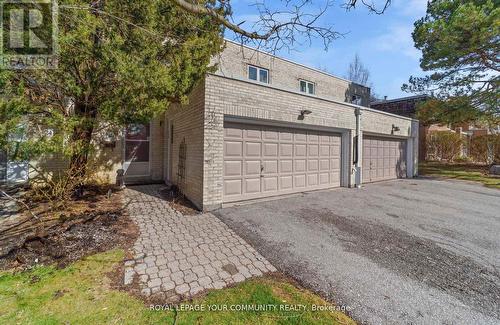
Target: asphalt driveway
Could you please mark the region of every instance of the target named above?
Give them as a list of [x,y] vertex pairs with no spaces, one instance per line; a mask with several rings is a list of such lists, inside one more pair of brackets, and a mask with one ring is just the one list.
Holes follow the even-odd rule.
[[217,211],[216,215],[251,244],[278,269],[294,277],[304,285],[349,309],[352,316],[361,323],[376,324],[500,324],[500,191],[462,182],[421,179],[415,179],[370,184],[361,189],[340,189],[302,194],[282,199],[230,207]]

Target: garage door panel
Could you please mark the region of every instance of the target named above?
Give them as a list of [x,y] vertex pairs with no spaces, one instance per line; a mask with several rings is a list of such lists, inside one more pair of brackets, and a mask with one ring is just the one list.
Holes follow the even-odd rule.
[[283,173],[292,173],[293,171],[293,161],[291,160],[280,160],[280,172]]
[[291,175],[287,176],[280,176],[280,186],[281,190],[289,190],[293,189],[293,176]]
[[259,160],[257,161],[245,161],[245,165],[246,167],[245,171],[246,171],[245,175],[248,176],[253,176],[260,175],[261,169],[261,161]]
[[264,143],[263,146],[264,150],[263,151],[263,156],[266,157],[277,157],[278,155],[278,144],[276,143]]
[[278,190],[278,177],[276,176],[274,177],[264,177],[263,180],[263,191],[266,192],[270,192],[270,191],[274,192]]
[[310,157],[318,157],[319,155],[319,147],[320,146],[312,144],[314,145],[308,145],[308,153]]
[[273,195],[284,193],[290,193],[330,187],[340,186],[341,139],[339,135],[325,132],[241,124],[237,123],[226,123],[224,134],[224,158],[223,167],[224,201],[228,202]]
[[319,176],[319,184],[322,185],[329,184],[330,182],[330,177],[329,173],[320,173]]
[[306,142],[307,140],[307,135],[306,133],[298,132],[294,134],[294,140],[297,142]]
[[267,131],[263,131],[263,139],[266,140],[278,140],[279,136],[279,135],[278,131],[273,131],[265,130]]
[[294,171],[297,172],[305,172],[306,170],[306,161],[305,159],[303,160],[295,160],[294,163],[295,166]]
[[314,187],[318,185],[319,183],[319,174],[308,174],[307,177],[307,185],[310,187]]
[[383,138],[363,137],[363,159],[362,163],[363,169],[363,182],[371,182],[406,177],[406,144],[404,140],[387,138]]
[[224,176],[242,176],[242,161],[225,161],[224,164]]
[[279,140],[282,141],[287,141],[285,142],[293,141],[293,133],[291,132],[282,131],[279,135]]
[[278,160],[267,160],[263,162],[263,166],[264,168],[262,172],[264,174],[273,174],[278,173]]
[[254,128],[256,129],[249,129],[245,130],[245,138],[250,139],[261,139],[261,130],[258,128]]
[[228,127],[224,129],[224,133],[226,137],[236,138],[240,138],[240,140],[243,136],[243,130],[239,128],[229,127]]
[[249,194],[253,194],[258,193],[261,191],[261,178],[259,177],[260,178],[255,178],[253,179],[249,178],[245,179],[244,184],[245,182],[245,193]]
[[333,167],[334,166],[330,167],[330,160],[328,159],[321,159],[319,162],[319,170],[322,171],[329,171],[331,167],[332,169]]
[[248,157],[260,157],[261,155],[261,143],[253,142],[246,142],[245,145],[245,155]]
[[242,182],[241,178],[236,180],[225,180],[224,183],[224,195],[229,196],[238,196],[242,195],[242,190],[241,192],[242,186]]
[[340,157],[340,146],[335,145],[331,145],[330,148],[330,156],[336,157]]
[[308,160],[308,171],[311,172],[315,172],[319,171],[319,161],[317,160]]
[[306,185],[306,175],[304,174],[300,175],[295,175],[294,178],[294,187],[299,188],[304,188]]
[[330,146],[328,145],[320,145],[319,149],[319,153],[320,157],[329,157],[330,155]]
[[288,143],[286,144],[280,144],[280,157],[292,157],[293,155],[293,144],[288,144]]
[[244,142],[234,141],[226,141],[225,144],[225,156],[228,157],[242,157],[243,149],[242,151],[243,143]]
[[308,136],[308,143],[318,143],[319,141],[319,135],[314,133],[309,133]]
[[295,156],[298,157],[306,157],[307,155],[307,145],[303,144],[296,144],[295,147]]

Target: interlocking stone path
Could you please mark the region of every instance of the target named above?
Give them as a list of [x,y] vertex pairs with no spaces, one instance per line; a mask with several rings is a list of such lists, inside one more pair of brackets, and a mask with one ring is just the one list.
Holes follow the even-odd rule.
[[161,198],[160,191],[166,187],[163,185],[131,186],[124,191],[128,213],[140,228],[140,235],[133,247],[134,259],[125,262],[125,270],[124,281],[126,285],[131,284],[135,276],[138,276],[142,294],[147,296],[158,293],[165,294],[167,299],[173,301],[191,296],[208,289],[219,289],[231,284],[240,282],[253,276],[259,276],[267,272],[277,271],[269,262],[211,213],[207,213],[190,216],[185,216],[171,207],[168,202]]

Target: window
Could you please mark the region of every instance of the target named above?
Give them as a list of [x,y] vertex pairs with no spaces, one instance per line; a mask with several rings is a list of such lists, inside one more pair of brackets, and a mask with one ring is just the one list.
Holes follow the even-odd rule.
[[249,66],[248,69],[248,77],[249,79],[265,83],[269,83],[269,71],[266,69],[253,66]]
[[128,162],[149,162],[149,143],[150,131],[149,124],[145,125],[139,124],[132,124],[127,127],[125,137],[126,144],[125,147],[125,160]]
[[351,99],[351,103],[358,105],[361,105],[362,103],[362,97],[359,95],[352,95]]
[[312,82],[311,82],[304,80],[300,80],[300,91],[304,93],[313,94],[315,94],[315,84]]

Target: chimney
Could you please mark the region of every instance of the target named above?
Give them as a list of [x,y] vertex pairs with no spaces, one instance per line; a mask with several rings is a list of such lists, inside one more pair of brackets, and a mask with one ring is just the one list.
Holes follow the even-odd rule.
[[384,96],[384,101],[387,101],[387,96]]

